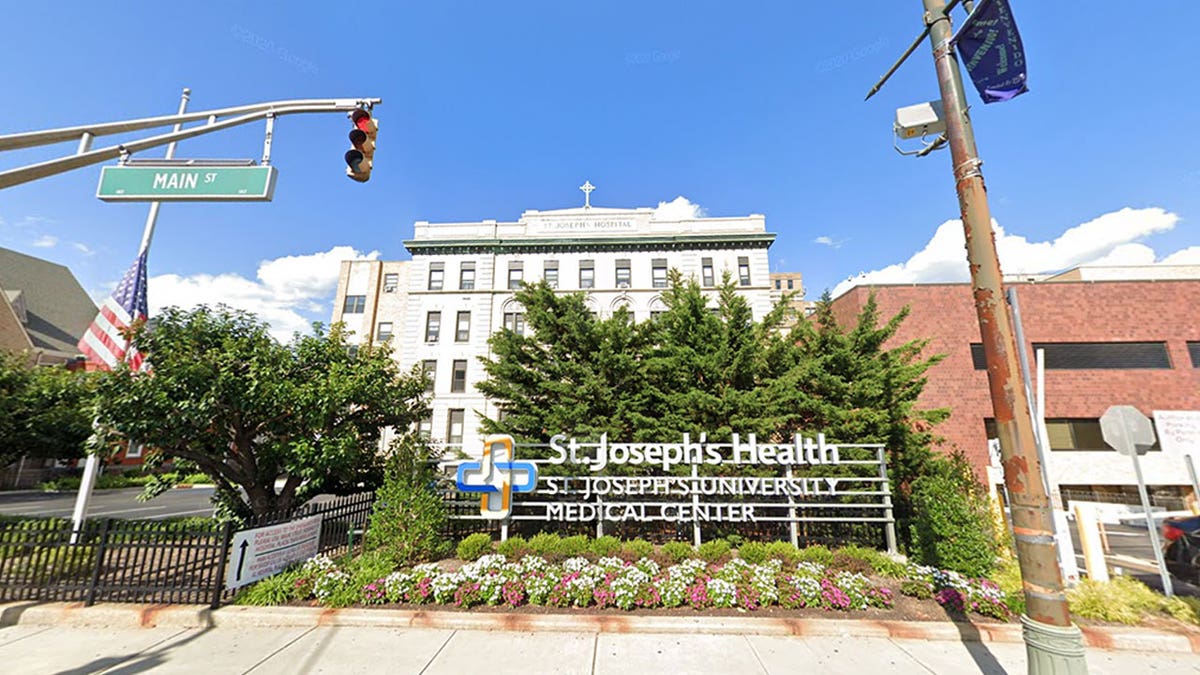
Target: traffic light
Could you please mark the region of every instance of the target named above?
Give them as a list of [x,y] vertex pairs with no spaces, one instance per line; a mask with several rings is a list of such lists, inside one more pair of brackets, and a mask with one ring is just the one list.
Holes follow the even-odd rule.
[[345,153],[345,160],[348,166],[346,172],[348,177],[359,182],[365,182],[369,180],[373,165],[373,157],[378,126],[377,121],[372,118],[370,111],[360,108],[348,113],[354,127],[349,134],[349,139],[353,147]]

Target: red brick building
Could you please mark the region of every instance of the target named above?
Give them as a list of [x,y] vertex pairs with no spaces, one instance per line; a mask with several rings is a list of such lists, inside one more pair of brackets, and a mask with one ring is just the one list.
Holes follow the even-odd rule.
[[[1046,418],[1051,450],[1048,461],[1052,483],[1076,490],[1135,485],[1131,461],[1107,448],[1100,437],[1098,419],[1110,405],[1131,404],[1150,416],[1154,410],[1200,410],[1200,267],[1082,268],[1058,275],[1009,284],[1016,289],[1032,368],[1035,347],[1046,349]],[[989,458],[987,446],[992,414],[978,323],[968,284],[857,286],[835,299],[832,306],[840,322],[847,326],[874,292],[882,317],[890,317],[907,305],[911,313],[893,340],[895,344],[918,338],[930,339],[925,354],[945,354],[945,359],[929,371],[921,406],[951,408],[951,417],[936,428],[950,448],[962,449],[983,477]],[[1182,461],[1152,450],[1142,461],[1148,484],[1185,486],[1189,479]]]

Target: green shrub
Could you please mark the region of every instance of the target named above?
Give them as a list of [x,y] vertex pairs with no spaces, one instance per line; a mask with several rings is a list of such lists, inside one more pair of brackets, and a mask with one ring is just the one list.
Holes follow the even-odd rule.
[[529,543],[521,536],[510,536],[508,539],[500,542],[495,546],[498,553],[505,555],[508,560],[516,560],[522,557],[530,551]]
[[1176,619],[1183,622],[1193,624],[1200,624],[1200,598],[1181,596],[1176,596],[1165,599],[1163,610]]
[[990,578],[999,586],[1005,597],[1005,603],[1013,614],[1018,615],[1025,613],[1025,600],[1022,579],[1019,567],[1014,557],[1010,555],[1002,557]]
[[590,552],[589,541],[588,537],[584,535],[576,535],[567,537],[561,539],[558,546],[558,550],[559,554],[565,557],[575,557],[583,555]]
[[213,479],[205,473],[191,473],[180,477],[178,484],[182,485],[213,484]]
[[537,555],[545,557],[558,555],[559,546],[561,539],[557,533],[540,532],[529,539],[528,544],[532,552]]
[[486,533],[474,533],[461,540],[456,548],[456,554],[459,559],[469,562],[476,560],[485,554],[492,552],[492,541],[490,535]]
[[870,571],[881,576],[892,578],[903,578],[907,572],[907,566],[894,560],[885,553],[875,549],[852,545],[841,548],[835,553],[833,566],[850,571],[859,571],[843,567],[838,564],[839,555],[843,559],[851,558],[860,561],[869,567]]
[[237,596],[234,602],[239,605],[267,606],[284,604],[290,601],[304,599],[297,596],[298,581],[302,578],[300,566],[296,566],[262,580],[241,591]]
[[707,541],[701,544],[697,551],[698,557],[711,564],[719,563],[726,559],[729,554],[731,548],[727,540],[721,539]]
[[598,556],[603,557],[616,555],[621,550],[621,543],[618,538],[610,535],[605,535],[592,541],[590,547],[591,552]]
[[1162,608],[1164,599],[1144,584],[1130,577],[1117,575],[1107,582],[1102,582],[1086,579],[1067,591],[1067,595],[1072,612],[1079,616],[1092,619],[1127,624],[1137,624],[1145,614],[1157,611]]
[[380,549],[362,555],[347,562],[341,569],[346,573],[346,577],[338,583],[333,584],[329,595],[320,600],[322,605],[330,607],[344,607],[360,603],[363,597],[363,587],[368,584],[378,582],[395,570],[396,566],[387,549]]
[[830,565],[830,567],[837,570],[865,575],[871,575],[875,571],[869,562],[851,552],[843,550],[834,551]]
[[759,564],[763,562],[767,559],[767,545],[761,542],[750,541],[743,544],[737,549],[738,558],[753,564]]
[[432,488],[437,478],[429,463],[430,453],[424,441],[414,435],[405,435],[394,444],[394,450],[387,463],[383,485],[378,491],[366,536],[366,545],[386,552],[397,565],[408,565],[430,559],[442,554],[446,547],[441,536],[447,518],[443,498]]
[[826,547],[822,545],[812,545],[799,550],[797,556],[797,562],[809,562],[825,566],[829,566],[833,560],[833,553]]
[[678,563],[694,556],[695,552],[692,546],[684,542],[672,541],[664,544],[661,548],[662,553],[673,563]]
[[902,582],[899,590],[901,594],[919,599],[931,599],[933,596],[933,588],[931,584],[923,580],[917,580],[909,579]]
[[930,472],[914,481],[912,489],[914,521],[911,527],[914,553],[923,564],[956,571],[971,577],[986,577],[995,566],[997,550],[992,519],[986,496],[961,453],[948,458],[938,458],[929,462]]
[[800,552],[798,548],[790,542],[784,541],[775,541],[767,544],[767,557],[770,559],[778,559],[786,565],[794,564],[799,558]]
[[625,542],[621,550],[622,557],[632,560],[638,560],[642,558],[651,556],[654,552],[654,545],[640,537],[632,540]]
[[739,549],[746,541],[744,537],[735,533],[728,535],[724,538],[729,544],[732,549]]

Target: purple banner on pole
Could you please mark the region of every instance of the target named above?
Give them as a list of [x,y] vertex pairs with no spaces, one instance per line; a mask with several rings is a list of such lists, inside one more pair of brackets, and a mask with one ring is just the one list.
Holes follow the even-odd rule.
[[1022,42],[1014,20],[1008,0],[981,0],[952,40],[961,55],[966,68],[984,103],[1006,101],[1028,91],[1026,84],[1027,75],[1025,58]]

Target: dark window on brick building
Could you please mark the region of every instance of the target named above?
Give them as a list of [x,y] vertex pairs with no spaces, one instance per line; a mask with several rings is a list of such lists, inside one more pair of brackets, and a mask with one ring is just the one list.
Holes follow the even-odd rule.
[[1187,342],[1187,346],[1191,362],[1193,368],[1200,368],[1200,342]]
[[[1098,418],[1047,418],[1046,423],[1048,440],[1051,451],[1116,451],[1105,443]],[[994,419],[986,418],[985,427],[988,438],[993,440],[998,436]],[[1149,449],[1155,451],[1162,450],[1157,443]]]
[[[1047,370],[1079,370],[1170,369],[1171,365],[1165,342],[1119,342],[1097,343],[1033,343],[1034,354],[1039,349],[1045,349],[1045,366]],[[971,346],[973,364],[976,370],[986,370],[986,365],[982,344],[974,342]]]

